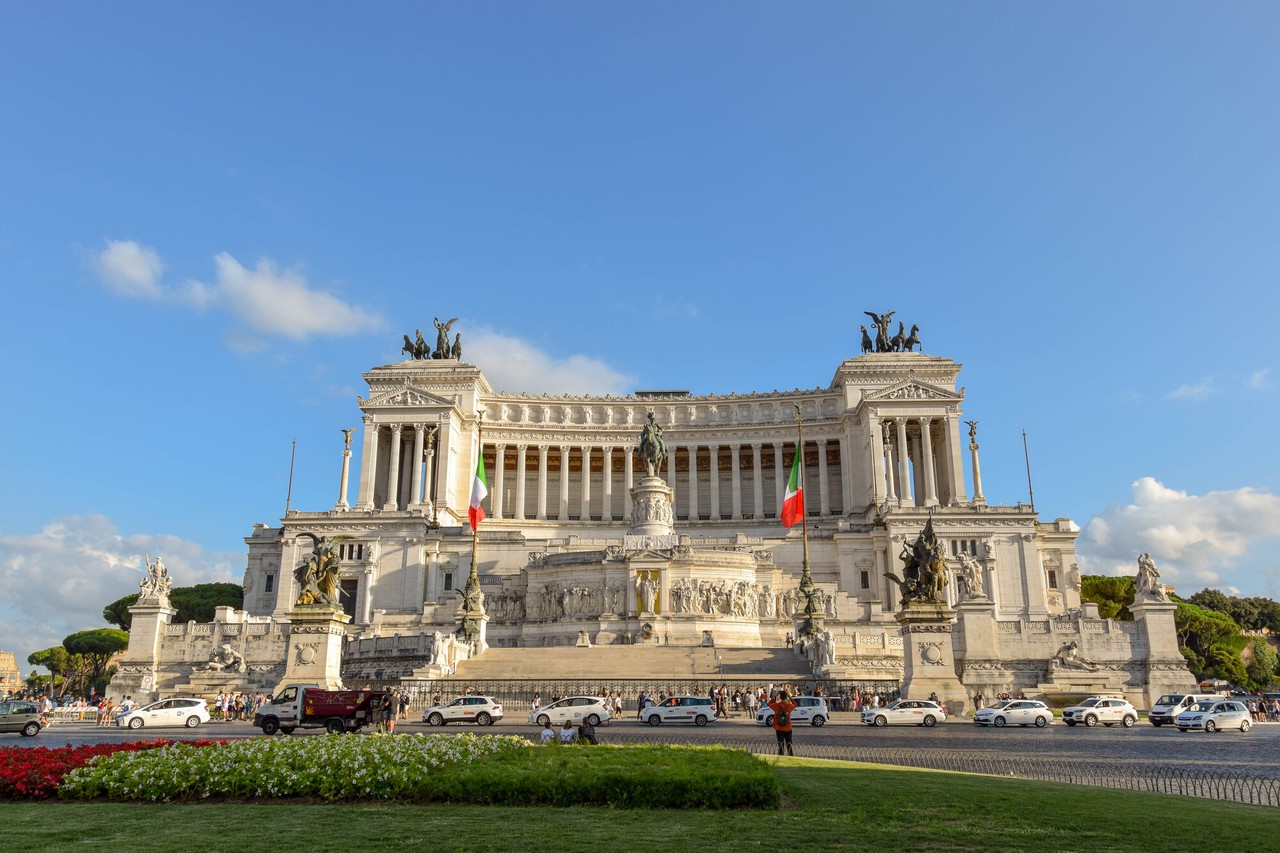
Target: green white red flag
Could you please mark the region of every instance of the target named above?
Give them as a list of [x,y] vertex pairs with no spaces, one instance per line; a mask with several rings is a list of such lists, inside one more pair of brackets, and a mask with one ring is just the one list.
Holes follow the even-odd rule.
[[479,522],[486,518],[486,514],[482,506],[482,502],[488,494],[487,482],[482,451],[478,456],[477,466],[472,486],[469,509],[469,521],[473,530],[477,528]]
[[803,490],[800,483],[801,448],[797,447],[790,473],[780,515],[783,525],[788,528],[802,521],[805,514]]

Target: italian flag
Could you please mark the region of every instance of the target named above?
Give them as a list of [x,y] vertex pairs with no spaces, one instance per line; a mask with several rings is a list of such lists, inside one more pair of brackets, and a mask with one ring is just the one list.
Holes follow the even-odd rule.
[[486,514],[482,506],[482,502],[488,494],[487,480],[484,464],[483,453],[479,452],[477,466],[472,486],[469,508],[469,522],[474,531],[477,527],[479,522],[485,518]]
[[804,502],[803,491],[800,484],[800,469],[802,453],[802,448],[797,447],[790,473],[780,515],[783,525],[788,528],[802,521],[804,516]]

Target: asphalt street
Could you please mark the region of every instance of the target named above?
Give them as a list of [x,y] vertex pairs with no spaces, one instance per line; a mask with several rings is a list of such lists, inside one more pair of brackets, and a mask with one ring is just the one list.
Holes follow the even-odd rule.
[[[1250,732],[1183,733],[1172,727],[1156,728],[1144,722],[1131,729],[1068,727],[1059,722],[1042,730],[1031,727],[982,728],[967,721],[950,721],[932,728],[914,727],[872,728],[855,721],[853,714],[839,714],[824,727],[798,726],[793,735],[798,754],[827,747],[896,750],[928,750],[932,753],[996,753],[1003,757],[1171,767],[1238,773],[1280,779],[1280,723],[1257,723]],[[263,737],[259,731],[246,722],[211,722],[196,729],[160,728],[137,730],[101,728],[85,723],[58,723],[32,738],[8,736],[0,743],[26,747],[74,745],[159,738],[179,739]],[[597,730],[604,743],[678,743],[743,745],[757,740],[766,745],[774,741],[773,731],[741,716],[699,728],[685,724],[650,727],[625,716]],[[526,721],[525,712],[519,712],[480,732],[534,737],[539,727]],[[453,725],[437,730],[420,722],[400,721],[396,733],[414,733],[476,731],[473,727]],[[292,736],[323,735],[322,729],[300,730]]]

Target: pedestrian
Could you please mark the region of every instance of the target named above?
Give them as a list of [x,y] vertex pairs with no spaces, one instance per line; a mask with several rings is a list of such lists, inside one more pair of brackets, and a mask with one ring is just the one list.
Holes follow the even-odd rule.
[[598,745],[599,741],[596,735],[596,730],[588,718],[584,718],[578,729],[578,742],[584,745]]
[[556,733],[548,719],[540,733],[540,744],[545,745],[551,744],[556,741],[557,737]]
[[773,727],[777,741],[779,755],[784,754],[784,746],[787,755],[793,755],[791,714],[796,707],[796,703],[792,701],[789,692],[784,689],[778,694],[776,700],[767,704],[773,713]]
[[394,691],[389,691],[384,694],[380,708],[381,712],[381,721],[383,726],[388,734],[394,734],[394,729],[397,715],[398,705],[398,697]]

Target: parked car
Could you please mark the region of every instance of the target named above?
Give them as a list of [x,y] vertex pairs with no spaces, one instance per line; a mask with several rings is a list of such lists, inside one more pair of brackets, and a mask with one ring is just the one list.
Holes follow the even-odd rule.
[[699,726],[704,726],[709,722],[715,722],[715,708],[713,699],[708,696],[672,696],[657,704],[643,710],[640,715],[641,721],[655,727],[665,722],[691,722]]
[[[791,714],[792,724],[807,722],[813,726],[820,727],[824,725],[830,717],[830,712],[824,697],[814,696],[795,696],[792,701],[796,702],[796,707]],[[766,705],[759,709],[757,715],[757,723],[766,726],[772,726],[774,717],[773,710]]]
[[119,715],[116,721],[118,726],[139,729],[145,726],[184,726],[188,728],[194,728],[210,720],[206,699],[179,697],[159,701]]
[[888,725],[920,725],[931,727],[946,720],[946,712],[939,704],[928,700],[899,699],[885,708],[869,708],[863,711],[861,718],[864,724],[880,727]]
[[1162,695],[1153,703],[1148,713],[1148,720],[1155,728],[1167,723],[1172,725],[1178,715],[1198,702],[1226,699],[1226,694],[1175,693]]
[[1064,709],[1062,719],[1069,727],[1081,723],[1088,727],[1093,727],[1100,723],[1107,727],[1120,723],[1126,728],[1132,727],[1138,720],[1137,710],[1124,698],[1097,696],[1085,700],[1078,705]]
[[33,702],[22,700],[0,701],[0,732],[9,733],[19,733],[24,736],[34,736],[40,732],[42,728],[38,706]]
[[1204,701],[1196,703],[1176,717],[1175,724],[1180,731],[1199,730],[1210,732],[1234,728],[1246,733],[1253,726],[1250,712],[1244,703],[1237,700],[1219,700],[1213,701]]
[[544,727],[549,722],[554,725],[560,725],[567,719],[575,726],[580,725],[583,720],[588,720],[594,727],[611,719],[611,715],[602,698],[589,696],[571,696],[531,711],[528,716],[528,721]]
[[423,712],[422,721],[433,726],[442,726],[452,722],[460,722],[473,723],[481,726],[492,725],[503,718],[503,706],[492,698],[481,696],[462,696],[446,704],[427,708]]
[[1045,727],[1053,722],[1053,712],[1045,703],[1034,700],[1005,700],[976,712],[974,716],[975,724],[1003,727],[1009,724],[1023,726],[1033,725],[1037,727]]

